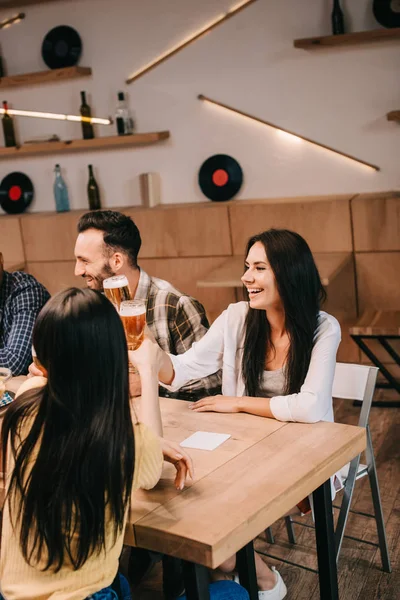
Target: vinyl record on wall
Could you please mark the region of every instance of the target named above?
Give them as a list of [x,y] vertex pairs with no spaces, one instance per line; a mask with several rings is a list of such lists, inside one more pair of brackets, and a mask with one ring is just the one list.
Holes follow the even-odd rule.
[[0,207],[6,212],[10,214],[18,214],[24,212],[30,205],[34,197],[34,188],[32,182],[28,176],[20,172],[12,172],[3,179],[0,185]]
[[224,154],[218,154],[210,157],[203,163],[199,171],[198,180],[200,187],[205,196],[214,201],[226,201],[235,196],[242,186],[243,178],[242,170],[238,162],[233,158]]
[[381,25],[387,28],[393,28],[400,27],[400,0],[374,0],[373,5],[373,12],[376,19]]
[[74,66],[78,63],[82,50],[82,44],[81,39],[76,30],[68,26],[63,25],[53,28],[45,37],[42,44],[42,57],[46,65],[51,69],[56,69]]

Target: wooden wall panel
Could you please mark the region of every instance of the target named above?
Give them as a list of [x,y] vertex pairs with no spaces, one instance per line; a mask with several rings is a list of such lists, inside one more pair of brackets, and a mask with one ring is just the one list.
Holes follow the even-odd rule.
[[228,215],[228,210],[226,206],[206,205],[199,205],[187,206],[159,207],[150,210],[124,209],[124,213],[131,216],[139,228],[142,240],[141,258],[164,258],[198,256],[228,256],[232,254],[230,238]]
[[26,258],[28,262],[46,261],[68,261],[74,258],[74,248],[77,235],[76,229],[77,223],[80,217],[86,211],[72,211],[67,213],[47,213],[26,215],[21,220],[23,240],[25,246]]
[[19,217],[15,216],[2,216],[0,219],[0,252],[2,252],[4,258],[5,266],[10,265],[17,265],[25,263],[25,258],[20,226]]
[[68,287],[86,287],[86,283],[82,277],[76,277],[74,274],[75,261],[62,261],[58,262],[28,262],[27,267],[27,272],[34,276],[37,280],[45,286],[51,295],[52,295]]
[[255,234],[273,227],[293,230],[305,237],[313,252],[335,252],[352,251],[352,246],[350,216],[349,200],[333,200],[335,201],[274,204],[267,203],[252,203],[232,204],[229,208],[232,234],[233,254],[238,255],[243,255],[248,238]]
[[383,194],[363,194],[358,196],[352,200],[351,204],[354,232],[354,241],[355,251],[377,251],[400,250],[400,192],[388,192]]
[[383,310],[399,310],[400,306],[400,252],[383,252],[379,253],[356,253],[356,268],[360,313],[366,308],[371,308]]
[[220,258],[201,258],[153,259],[145,259],[140,261],[140,266],[151,275],[168,281],[175,286],[181,291],[193,296],[203,304],[207,312],[208,317],[211,323],[230,303],[235,302],[235,294],[234,289],[226,289],[198,288],[196,282],[201,279],[211,270],[222,264],[226,259],[222,257]]

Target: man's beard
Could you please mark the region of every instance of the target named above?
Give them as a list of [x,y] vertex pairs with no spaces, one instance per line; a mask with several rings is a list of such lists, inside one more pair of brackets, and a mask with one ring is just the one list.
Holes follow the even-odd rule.
[[[114,271],[111,268],[109,264],[104,264],[102,269],[100,273],[96,275],[90,275],[91,280],[91,289],[98,291],[103,291],[103,281],[106,279],[115,275]],[[88,277],[84,275],[85,279]]]

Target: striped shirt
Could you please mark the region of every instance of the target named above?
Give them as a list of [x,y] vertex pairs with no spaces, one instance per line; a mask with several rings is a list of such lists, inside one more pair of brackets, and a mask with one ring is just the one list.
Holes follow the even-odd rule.
[[[146,316],[147,324],[152,332],[161,348],[168,353],[176,355],[182,354],[191,348],[194,342],[199,341],[205,334],[210,326],[203,305],[195,299],[181,292],[172,286],[169,282],[150,276],[141,269],[135,300],[145,301],[147,305]],[[220,371],[209,376],[191,382],[177,391],[172,393],[160,386],[160,395],[183,399],[194,400],[207,396],[221,393],[221,378]]]
[[0,291],[0,366],[10,368],[14,376],[25,374],[32,359],[31,349],[32,341],[32,332],[36,318],[41,309],[50,297],[46,289],[31,275],[21,272],[8,273],[4,270]]

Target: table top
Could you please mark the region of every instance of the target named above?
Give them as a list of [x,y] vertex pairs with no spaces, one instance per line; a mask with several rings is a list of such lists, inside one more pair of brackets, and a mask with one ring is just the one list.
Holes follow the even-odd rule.
[[186,402],[162,398],[161,403],[165,437],[180,442],[197,430],[224,433],[230,433],[232,437],[214,451],[188,450],[193,458],[196,472],[195,481],[181,493],[174,489],[172,480],[174,468],[166,464],[160,484],[152,491],[138,491],[128,522],[124,543],[172,555],[214,568],[241,548],[318,487],[365,448],[365,430],[354,426],[323,422],[314,424],[286,423],[246,414],[194,413],[189,410]]
[[[209,273],[205,278],[197,282],[198,287],[242,287],[242,283],[240,279],[243,269],[244,262],[242,256],[232,256],[217,268]],[[347,252],[336,252],[332,253],[315,253],[313,254],[321,279],[323,285],[328,286],[341,271],[351,259],[351,253]]]
[[[194,461],[195,478],[182,493],[174,488],[173,482],[175,470],[171,464],[164,464],[162,478],[154,490],[148,491],[140,490],[135,493],[127,524],[124,543],[164,553],[215,568],[250,541],[318,487],[366,447],[365,430],[354,426],[323,422],[313,424],[287,423],[247,414],[195,413],[188,409],[190,403],[179,400],[160,398],[164,432],[166,438],[179,443],[197,431],[202,431],[232,434],[229,439],[213,451],[187,449]],[[24,378],[13,378],[14,390]]]
[[362,315],[355,325],[349,329],[350,334],[355,335],[363,335],[400,336],[400,311],[384,311],[372,309],[367,309]]

